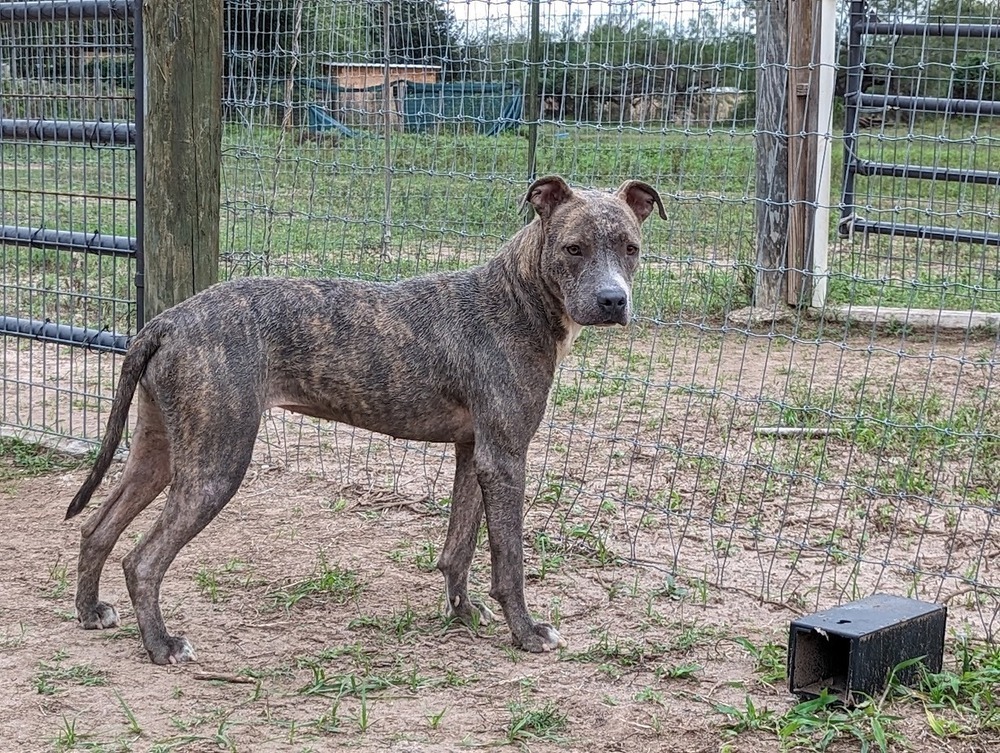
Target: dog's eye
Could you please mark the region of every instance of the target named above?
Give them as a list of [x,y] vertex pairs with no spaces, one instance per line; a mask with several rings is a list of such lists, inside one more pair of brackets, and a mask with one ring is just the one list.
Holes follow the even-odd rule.
[[582,250],[580,246],[575,244],[569,244],[565,249],[567,253],[573,256],[579,256],[582,254]]
[[629,244],[626,249],[626,253],[630,256],[636,256],[639,252],[639,247],[633,244]]

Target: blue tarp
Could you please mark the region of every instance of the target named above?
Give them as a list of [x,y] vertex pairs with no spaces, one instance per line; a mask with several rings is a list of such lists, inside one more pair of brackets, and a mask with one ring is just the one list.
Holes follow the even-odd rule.
[[[401,105],[405,132],[422,132],[441,125],[470,125],[479,133],[493,136],[522,124],[523,100],[519,87],[513,84],[500,84],[480,82],[462,82],[423,84],[400,80],[389,85],[402,87]],[[309,128],[316,130],[335,129],[347,137],[355,134],[318,104],[309,104]],[[307,79],[302,82],[309,88],[330,93],[336,97],[348,92],[369,92],[375,96],[384,89],[382,85],[361,89],[344,89],[321,79]]]
[[308,113],[308,125],[309,129],[315,132],[329,131],[332,130],[346,137],[350,138],[355,136],[354,132],[349,128],[331,115],[327,110],[315,104],[310,103],[307,107]]
[[514,85],[476,83],[416,84],[407,82],[402,102],[405,130],[418,132],[443,123],[472,123],[477,132],[495,136],[508,128],[516,128],[521,120],[523,105],[519,89]]

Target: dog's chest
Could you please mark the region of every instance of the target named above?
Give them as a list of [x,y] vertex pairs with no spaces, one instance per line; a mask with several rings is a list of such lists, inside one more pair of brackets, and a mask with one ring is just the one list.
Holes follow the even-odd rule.
[[577,323],[565,318],[563,322],[567,332],[564,338],[557,343],[556,362],[556,367],[558,367],[572,348],[575,341],[581,333],[583,326]]

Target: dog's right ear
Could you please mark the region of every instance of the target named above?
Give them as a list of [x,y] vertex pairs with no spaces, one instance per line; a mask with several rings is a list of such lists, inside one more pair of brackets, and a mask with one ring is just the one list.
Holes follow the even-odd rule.
[[534,207],[537,214],[544,220],[548,219],[556,208],[572,196],[572,190],[561,177],[553,175],[540,178],[532,183],[521,203],[521,210],[529,203]]

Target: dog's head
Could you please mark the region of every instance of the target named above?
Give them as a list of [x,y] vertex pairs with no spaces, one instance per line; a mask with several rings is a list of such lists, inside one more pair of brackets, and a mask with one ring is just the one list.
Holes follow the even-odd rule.
[[524,200],[533,206],[542,226],[543,242],[541,269],[543,277],[561,298],[567,316],[579,325],[626,325],[631,317],[631,283],[639,261],[641,242],[640,224],[656,209],[661,217],[667,219],[659,194],[651,186],[636,180],[625,181],[614,193],[584,190],[574,191],[558,175],[537,179],[529,188]]

